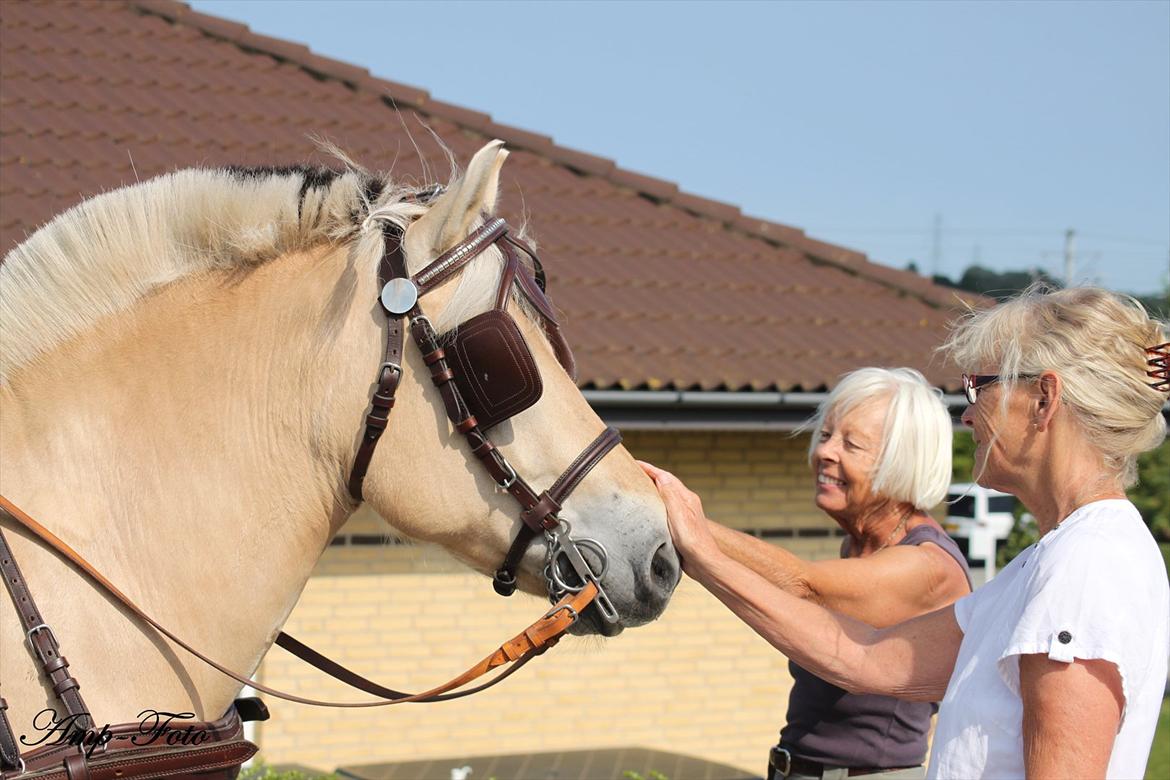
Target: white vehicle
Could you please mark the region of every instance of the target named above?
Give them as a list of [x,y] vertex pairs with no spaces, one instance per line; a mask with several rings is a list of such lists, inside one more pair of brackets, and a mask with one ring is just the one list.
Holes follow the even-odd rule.
[[968,483],[957,483],[950,486],[946,497],[947,515],[942,525],[949,535],[956,541],[968,560],[969,565],[986,567],[986,576],[989,580],[995,571],[997,546],[1007,538],[1013,526],[1016,498],[1009,494]]

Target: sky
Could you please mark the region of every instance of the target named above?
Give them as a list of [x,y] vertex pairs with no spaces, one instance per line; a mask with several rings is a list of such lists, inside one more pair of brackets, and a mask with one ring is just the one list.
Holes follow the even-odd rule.
[[[498,122],[549,136],[564,146],[611,159],[625,169],[675,182],[684,191],[739,206],[744,213],[801,228],[813,237],[863,251],[874,261],[957,278],[972,263],[1000,271],[1038,268],[1064,278],[1066,231],[1073,230],[1074,279],[1143,295],[1165,289],[1170,277],[1170,0],[1139,2],[698,2],[378,2],[374,0],[190,0],[193,9],[243,23],[260,33],[308,45],[315,53],[367,68],[373,75],[427,90],[434,98],[489,114]],[[532,218],[539,224],[539,203],[531,203]]]

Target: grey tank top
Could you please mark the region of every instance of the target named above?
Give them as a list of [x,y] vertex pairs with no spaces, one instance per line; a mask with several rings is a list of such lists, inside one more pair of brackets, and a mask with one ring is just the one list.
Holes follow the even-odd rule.
[[[780,744],[795,756],[832,766],[887,768],[914,766],[923,763],[927,749],[927,733],[937,705],[932,703],[903,701],[887,696],[853,694],[822,680],[791,661],[788,666],[795,681],[790,695],[786,724],[781,731]],[[934,543],[951,555],[962,568],[970,585],[970,575],[964,557],[954,541],[935,525],[925,523],[911,529],[898,545],[917,545],[927,542]]]

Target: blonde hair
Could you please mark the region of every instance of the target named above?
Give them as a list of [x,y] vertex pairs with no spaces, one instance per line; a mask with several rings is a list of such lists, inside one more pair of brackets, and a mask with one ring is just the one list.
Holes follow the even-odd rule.
[[1013,381],[1022,375],[1035,375],[1050,370],[1062,378],[1062,402],[1083,431],[1089,444],[1099,451],[1108,467],[1128,488],[1137,482],[1136,456],[1159,445],[1166,436],[1166,424],[1160,411],[1168,396],[1150,386],[1145,348],[1167,341],[1165,324],[1151,318],[1137,300],[1099,288],[1083,286],[1055,291],[1038,282],[1014,298],[989,309],[971,311],[957,322],[943,347],[952,361],[970,371],[992,365],[1003,380]]
[[872,479],[875,493],[900,502],[908,502],[918,509],[927,510],[938,504],[946,494],[952,471],[952,422],[939,390],[931,386],[920,372],[910,368],[891,369],[871,367],[847,373],[819,406],[809,425],[813,430],[809,451],[810,465],[826,419],[831,416],[844,415],[867,402],[885,400],[887,404],[880,449],[876,457]]

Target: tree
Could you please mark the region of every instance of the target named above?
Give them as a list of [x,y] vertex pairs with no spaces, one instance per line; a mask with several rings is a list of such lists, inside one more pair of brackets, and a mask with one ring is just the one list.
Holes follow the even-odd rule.
[[1128,491],[1128,496],[1138,509],[1154,536],[1160,540],[1170,542],[1170,440],[1166,440],[1159,447],[1143,454],[1138,459],[1139,483]]
[[1000,300],[1004,300],[1026,288],[1035,281],[1042,281],[1054,287],[1061,287],[1060,282],[1039,269],[1029,270],[997,272],[975,264],[967,268],[956,283],[945,276],[936,274],[931,279],[936,283],[982,294]]

